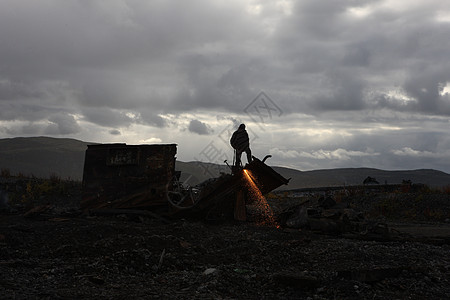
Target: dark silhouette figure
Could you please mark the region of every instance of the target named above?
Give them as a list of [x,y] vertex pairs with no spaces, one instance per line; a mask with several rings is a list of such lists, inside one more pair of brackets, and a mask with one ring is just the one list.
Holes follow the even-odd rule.
[[242,152],[246,152],[247,156],[247,160],[249,164],[252,160],[252,157],[251,150],[249,146],[249,137],[247,132],[245,129],[245,124],[241,124],[238,129],[233,134],[230,140],[230,142],[231,146],[235,149],[236,153],[236,155],[235,166],[239,167],[241,164],[241,158]]

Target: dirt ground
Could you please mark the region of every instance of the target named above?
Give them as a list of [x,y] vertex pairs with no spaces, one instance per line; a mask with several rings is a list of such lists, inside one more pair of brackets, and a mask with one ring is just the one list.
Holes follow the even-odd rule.
[[[261,226],[249,223],[226,222],[219,224],[209,224],[198,221],[179,220],[167,223],[150,217],[122,215],[103,217],[48,213],[29,218],[17,214],[0,216],[0,294],[2,299],[80,299],[84,298],[105,299],[157,299],[398,299],[450,299],[450,247],[448,243],[435,244],[421,241],[370,241],[318,234],[307,230]],[[397,224],[397,228],[411,228],[404,224]]]
[[[389,229],[381,234],[350,232],[328,234],[307,228],[277,227],[246,222],[226,221],[213,224],[198,220],[169,220],[145,214],[122,213],[103,216],[84,214],[78,209],[79,187],[75,186],[70,189],[58,189],[58,195],[65,194],[65,198],[60,196],[18,197],[14,199],[29,201],[28,206],[18,210],[0,212],[0,299],[450,299],[450,223],[444,221],[448,218],[450,201],[448,197],[413,195],[374,195],[346,199],[348,206],[372,218],[380,210],[394,217],[384,220]],[[287,200],[272,199],[271,203],[277,215],[286,210]],[[11,190],[35,195],[29,186],[10,185]],[[391,213],[401,211],[398,207],[407,208],[399,216]],[[42,209],[34,212],[29,210],[32,206]],[[414,202],[414,210],[406,207]]]

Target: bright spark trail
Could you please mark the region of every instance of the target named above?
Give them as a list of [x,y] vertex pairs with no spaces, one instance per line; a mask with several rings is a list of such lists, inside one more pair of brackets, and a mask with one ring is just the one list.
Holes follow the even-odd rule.
[[260,225],[270,225],[278,227],[277,223],[274,216],[273,211],[252,178],[251,173],[249,170],[244,169],[244,173],[247,181],[250,193],[249,193],[251,198],[256,204],[256,205],[261,212],[264,218]]

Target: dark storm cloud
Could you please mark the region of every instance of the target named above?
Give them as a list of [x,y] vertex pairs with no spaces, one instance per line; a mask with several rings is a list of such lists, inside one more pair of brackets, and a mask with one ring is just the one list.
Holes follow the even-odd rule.
[[[290,87],[303,95],[302,99],[308,103],[308,107],[298,106],[312,112],[339,110],[362,110],[375,104],[394,110],[409,110],[441,114],[440,106],[442,102],[436,93],[438,84],[450,81],[448,74],[443,74],[442,70],[449,70],[449,62],[447,58],[449,53],[450,41],[446,37],[450,31],[450,23],[436,23],[436,6],[432,5],[401,9],[377,8],[377,1],[338,1],[324,5],[316,1],[297,1],[292,15],[280,24],[276,37],[278,52],[283,54],[284,58],[292,60],[291,69],[286,68],[292,78],[298,78],[297,86]],[[399,85],[404,87],[404,92],[418,102],[417,106],[404,106],[401,99],[393,98],[383,91]],[[366,17],[351,16],[350,9],[369,8]],[[427,95],[423,94],[423,87],[417,87],[431,81],[426,87]],[[389,103],[378,100],[382,98],[389,99]]]
[[107,127],[112,127],[117,126],[124,127],[128,126],[132,124],[134,119],[129,115],[119,110],[111,109],[106,107],[100,108],[94,108],[90,107],[92,108],[87,108],[82,110],[82,114],[85,120],[92,123]]
[[[150,105],[156,114],[200,109],[219,109],[238,112],[262,89],[278,95],[288,92],[300,95],[302,100],[284,97],[277,100],[296,111],[360,110],[378,105],[394,110],[405,108],[383,92],[369,93],[380,86],[401,85],[407,94],[419,103],[414,109],[430,113],[442,113],[443,100],[436,92],[438,85],[450,81],[448,71],[449,23],[436,23],[435,18],[437,4],[397,10],[381,6],[382,1],[334,1],[325,5],[321,1],[293,1],[291,15],[281,15],[273,4],[263,4],[259,15],[247,15],[245,4],[194,1],[184,4],[169,1],[136,3],[128,1],[72,1],[14,2],[0,10],[0,35],[5,42],[0,47],[0,98],[8,100],[24,97],[43,98],[42,87],[45,80],[59,79],[74,91],[71,101],[83,106],[136,109],[144,105]],[[351,10],[365,9],[369,12],[363,17],[352,15]],[[425,63],[427,68],[426,75],[414,76]],[[273,20],[270,30],[265,24],[268,20]],[[388,102],[379,101],[389,98]]]
[[35,89],[32,84],[27,84],[24,82],[14,82],[9,79],[0,80],[0,101],[5,100],[13,100],[27,98],[40,98],[44,96],[43,92]]
[[152,110],[147,108],[147,109],[144,108],[139,110],[140,111],[139,116],[139,123],[140,123],[160,128],[166,127],[169,125],[167,120],[163,118],[159,115],[155,114]]
[[341,72],[335,72],[332,74],[327,74],[328,82],[332,87],[325,95],[317,96],[310,105],[319,110],[360,110],[366,107],[364,100],[364,89],[366,85],[363,79],[356,77],[352,74]]
[[212,133],[212,131],[210,127],[206,124],[203,122],[194,119],[190,121],[188,128],[189,131],[200,135],[207,135]]
[[450,80],[450,69],[441,70],[440,67],[430,66],[431,70],[424,66],[411,74],[404,84],[404,88],[408,96],[416,100],[414,107],[418,111],[429,113],[443,114],[450,115],[450,104],[448,95],[442,95],[443,88]]
[[[327,1],[306,0],[296,1],[134,1],[122,0],[100,1],[53,0],[31,1],[0,2],[0,129],[4,135],[38,134],[77,135],[82,139],[86,131],[108,132],[114,137],[125,138],[134,125],[149,131],[144,134],[161,140],[168,130],[181,134],[188,145],[192,136],[200,139],[214,130],[221,133],[224,118],[237,126],[237,120],[250,121],[245,109],[261,91],[265,91],[283,112],[282,117],[268,121],[263,134],[277,141],[267,141],[281,146],[287,144],[299,153],[330,157],[331,165],[377,164],[399,166],[413,156],[443,153],[448,141],[447,132],[435,128],[450,125],[438,118],[450,115],[450,95],[445,93],[450,85],[450,15],[447,2],[434,0],[405,2],[377,0]],[[312,128],[297,141],[289,135],[294,128],[322,122],[320,129]],[[328,160],[311,158],[310,165],[326,167]],[[272,135],[273,123],[290,126]],[[200,120],[192,120],[187,129],[185,121],[190,119],[196,114]],[[226,116],[216,120],[206,119],[218,115]],[[418,133],[418,124],[428,124]],[[371,150],[381,155],[364,155]],[[375,133],[374,127],[387,128]],[[309,122],[301,123],[303,117],[308,118]],[[327,134],[334,131],[346,134]],[[352,128],[362,128],[358,133]]]
[[200,108],[213,109],[217,109],[239,113],[241,113],[247,104],[252,101],[259,91],[263,88],[265,79],[269,76],[267,70],[265,70],[266,61],[246,61],[249,53],[230,53],[229,56],[222,54],[223,49],[218,49],[220,54],[215,55],[208,53],[191,56],[192,55],[183,56],[178,60],[180,67],[181,75],[185,80],[185,85],[181,88],[177,89],[177,94],[170,102],[170,109],[179,111],[194,110]]
[[113,129],[108,132],[112,135],[121,135],[121,132],[119,130]]
[[74,116],[69,114],[63,113],[57,113],[50,115],[47,120],[21,121],[14,123],[10,126],[0,127],[0,131],[9,135],[19,136],[28,135],[49,135],[58,136],[63,135],[76,134],[80,132],[81,128]]
[[363,45],[365,44],[360,45],[356,44],[351,44],[347,46],[346,45],[345,53],[343,56],[342,60],[343,66],[358,67],[365,67],[369,65],[371,56],[370,50],[368,48],[369,45]]
[[49,116],[62,111],[72,114],[76,112],[76,109],[66,102],[68,96],[71,92],[63,83],[55,81],[35,82],[15,82],[9,79],[4,80],[0,80],[0,120],[19,120],[34,121],[41,120]]
[[[257,39],[261,34],[254,31],[256,25],[238,5],[200,1],[193,1],[183,4],[169,1],[137,3],[126,1],[65,1],[21,2],[17,0],[0,11],[0,35],[5,42],[0,46],[0,98],[11,101],[17,97],[34,96],[35,103],[45,98],[29,88],[36,85],[38,92],[46,80],[59,79],[74,91],[71,101],[85,107],[120,109],[135,109],[143,105],[151,106],[155,114],[191,110],[202,108],[213,109],[219,107],[238,111],[241,107],[235,104],[236,99],[247,100],[251,95],[241,95],[247,88],[239,81],[230,82],[226,77],[234,71],[230,60],[237,64],[246,61],[238,49],[227,46],[252,36]],[[90,112],[84,118],[98,124],[106,124],[101,118],[92,118]],[[123,125],[124,119],[113,117],[108,123],[117,120],[117,126]],[[163,119],[148,122],[157,126],[163,126]]]

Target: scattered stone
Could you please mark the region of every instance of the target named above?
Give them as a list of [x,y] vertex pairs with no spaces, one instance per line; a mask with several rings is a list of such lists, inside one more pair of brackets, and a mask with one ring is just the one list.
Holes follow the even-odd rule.
[[210,268],[206,269],[203,273],[203,275],[212,275],[217,274],[218,270],[215,268]]

